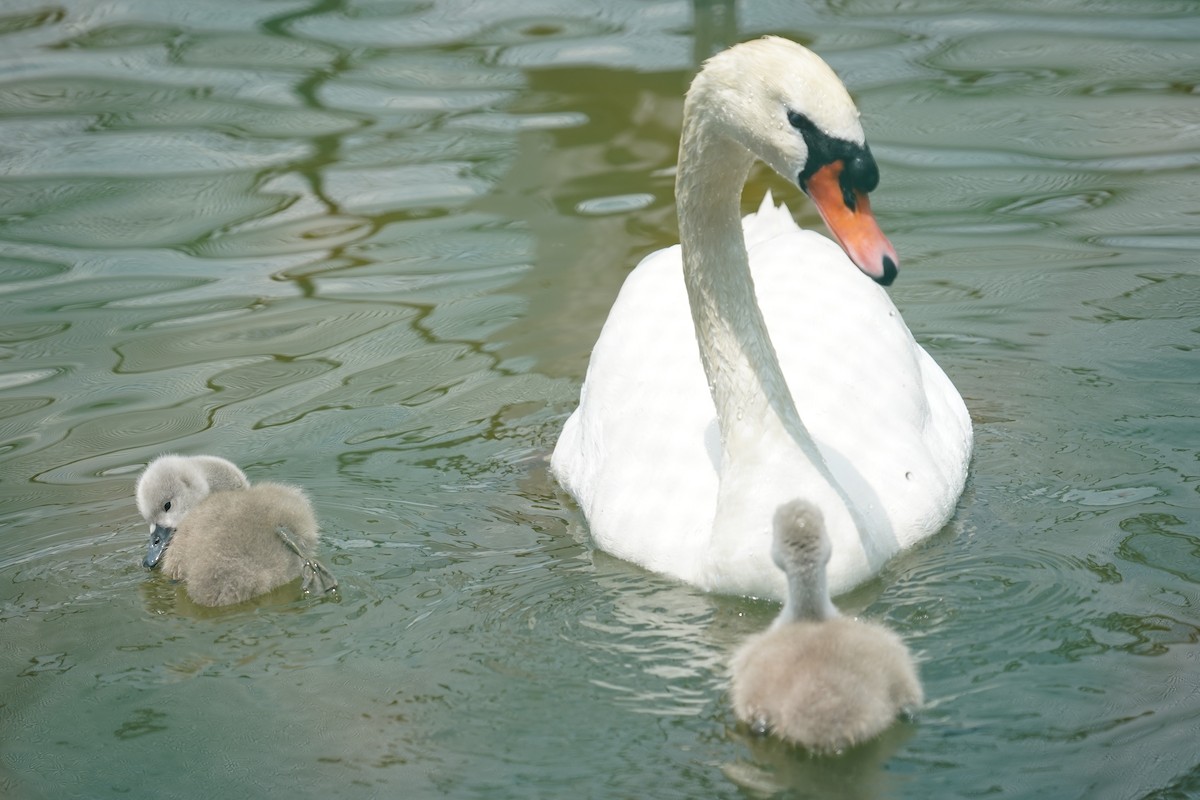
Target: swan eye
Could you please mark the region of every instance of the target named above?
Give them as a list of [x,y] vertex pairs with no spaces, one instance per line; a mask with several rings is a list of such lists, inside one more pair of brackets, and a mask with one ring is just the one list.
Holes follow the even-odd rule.
[[163,509],[165,512],[169,512],[172,506],[172,505],[171,501],[164,502]]
[[804,133],[806,128],[811,129],[812,124],[804,115],[789,109],[787,112],[787,118],[790,125],[794,128]]

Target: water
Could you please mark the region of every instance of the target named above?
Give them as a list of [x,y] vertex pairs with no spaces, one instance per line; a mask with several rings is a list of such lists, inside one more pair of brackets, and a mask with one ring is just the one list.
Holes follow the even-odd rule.
[[[1200,3],[1055,0],[1019,3],[858,1],[691,7],[680,2],[541,3],[11,2],[0,13],[0,795],[9,798],[292,796],[519,797],[942,797],[1169,798],[1200,795],[1200,545],[1197,453],[1200,161]],[[592,550],[576,510],[547,477],[546,458],[579,390],[590,347],[623,278],[641,255],[675,241],[671,177],[683,90],[699,58],[726,43],[771,31],[821,51],[855,92],[884,180],[872,204],[903,258],[893,295],[912,329],[958,384],[974,417],[977,445],[969,485],[951,527],[840,603],[896,627],[920,655],[929,703],[915,721],[840,759],[816,759],[749,736],[735,725],[724,695],[724,661],[738,641],[773,617],[771,604],[698,593]],[[139,565],[146,537],[131,496],[140,466],[162,451],[225,454],[251,474],[305,485],[323,520],[326,559],[343,583],[340,602],[299,602],[288,593],[232,610],[205,611]],[[820,223],[795,190],[760,169],[745,193],[748,208],[770,187],[809,225]]]

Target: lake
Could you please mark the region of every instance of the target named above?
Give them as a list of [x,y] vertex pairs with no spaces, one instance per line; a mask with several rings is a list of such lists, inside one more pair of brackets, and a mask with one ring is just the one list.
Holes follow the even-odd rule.
[[[149,0],[9,0],[0,11],[0,788],[3,798],[404,797],[1174,798],[1200,795],[1200,493],[1200,1],[1144,0],[711,2]],[[577,399],[591,347],[623,279],[643,255],[677,241],[672,184],[683,94],[701,59],[726,45],[771,32],[823,54],[855,95],[882,178],[872,206],[901,255],[902,273],[890,292],[911,329],[964,394],[977,438],[967,489],[949,526],[838,603],[895,628],[919,656],[928,704],[870,745],[826,759],[755,738],[736,724],[727,700],[726,661],[738,642],[774,618],[774,603],[705,594],[595,550],[580,513],[548,474],[548,454]],[[234,609],[204,610],[140,563],[148,536],[132,497],[141,467],[160,452],[221,454],[250,475],[304,485],[322,519],[324,560],[342,582],[338,599],[303,600],[286,591]],[[743,195],[749,211],[769,188],[809,227],[822,223],[799,191],[759,166]]]

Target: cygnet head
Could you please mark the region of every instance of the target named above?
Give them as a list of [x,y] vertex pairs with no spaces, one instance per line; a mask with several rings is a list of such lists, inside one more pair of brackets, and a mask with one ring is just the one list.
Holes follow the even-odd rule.
[[787,574],[805,574],[824,570],[832,554],[832,548],[824,529],[823,517],[819,509],[811,502],[800,498],[783,504],[778,508],[774,517],[774,538],[772,556],[777,566]]
[[685,106],[685,117],[695,115],[697,123],[738,142],[788,180],[796,183],[813,201],[827,225],[854,263],[873,280],[888,286],[898,273],[898,254],[880,230],[870,209],[868,195],[879,183],[879,170],[864,136],[858,110],[841,80],[819,56],[797,43],[777,37],[766,37],[734,46],[710,58],[693,83]]
[[832,554],[832,545],[826,533],[823,514],[816,505],[804,499],[795,499],[780,505],[774,517],[774,530],[772,557],[776,564],[787,576],[789,588],[787,602],[779,618],[780,622],[803,620],[821,620],[835,617],[839,615],[828,594],[826,568]]
[[193,509],[213,492],[248,488],[249,482],[244,474],[236,465],[222,458],[211,456],[186,457],[174,455],[164,455],[153,460],[139,478],[136,491],[138,509],[150,527],[150,544],[143,562],[143,567],[152,568],[158,564],[181,520]]

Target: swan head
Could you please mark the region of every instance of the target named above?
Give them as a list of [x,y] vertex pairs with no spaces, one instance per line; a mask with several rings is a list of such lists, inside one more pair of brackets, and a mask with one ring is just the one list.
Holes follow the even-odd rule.
[[239,468],[226,460],[210,456],[194,457],[164,455],[153,460],[139,478],[136,490],[137,506],[150,531],[150,544],[143,562],[143,567],[152,568],[158,565],[176,529],[187,513],[214,491],[248,487],[249,483]]
[[811,199],[832,233],[858,268],[878,283],[889,285],[898,273],[898,255],[875,221],[867,195],[877,187],[880,175],[862,128],[857,108],[840,79],[819,56],[799,44],[777,37],[766,37],[734,46],[710,58],[692,84],[685,111],[701,115],[788,180],[796,183]]

